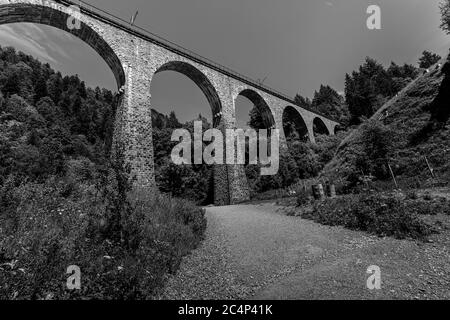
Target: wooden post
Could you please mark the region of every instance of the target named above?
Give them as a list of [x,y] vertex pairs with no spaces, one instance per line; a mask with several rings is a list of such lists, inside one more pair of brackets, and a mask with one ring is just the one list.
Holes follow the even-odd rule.
[[328,196],[331,198],[335,198],[336,196],[336,189],[334,184],[330,183],[329,182],[328,189]]
[[366,177],[364,172],[361,168],[362,176],[363,174],[363,179],[367,189],[369,190],[370,188],[368,181],[367,182]]
[[429,170],[433,178],[435,178],[434,170],[431,166],[427,158],[427,156],[425,156],[425,159]]
[[323,185],[319,183],[320,184],[313,185],[312,190],[313,188],[313,195],[316,200],[322,200],[326,197],[325,196]]
[[398,189],[399,189],[395,176],[391,167],[388,161],[388,166],[393,179],[397,190]]

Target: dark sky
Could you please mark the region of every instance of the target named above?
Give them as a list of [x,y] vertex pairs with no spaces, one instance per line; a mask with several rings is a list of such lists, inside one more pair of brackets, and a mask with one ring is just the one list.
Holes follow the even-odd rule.
[[[450,38],[439,29],[439,0],[222,0],[88,0],[93,4],[128,20],[138,8],[139,12],[136,24],[255,79],[267,77],[266,84],[291,96],[297,93],[311,97],[321,84],[327,84],[343,92],[345,74],[357,68],[368,55],[387,65],[391,62],[415,64],[422,51],[426,49],[445,55],[450,47]],[[106,65],[91,48],[64,32],[52,28],[35,25],[18,24],[0,27],[0,45],[12,45],[45,61],[64,73],[77,74],[91,86],[99,85],[115,90],[114,78]],[[200,90],[185,77],[169,72],[163,72],[156,77],[152,85],[153,107],[164,112],[174,109],[182,121],[191,119],[200,112],[210,118],[210,111]],[[370,4],[380,5],[382,17],[382,30],[368,30],[366,26],[367,15],[366,10]],[[243,100],[237,105],[237,117],[244,120],[251,106]]]

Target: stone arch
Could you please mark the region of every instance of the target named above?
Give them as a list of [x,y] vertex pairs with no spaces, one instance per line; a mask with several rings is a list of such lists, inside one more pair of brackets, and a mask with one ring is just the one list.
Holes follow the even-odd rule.
[[276,122],[275,124],[275,119],[271,109],[266,102],[262,96],[255,91],[251,89],[244,89],[236,96],[242,96],[246,98],[251,101],[261,114],[263,122],[265,128],[270,129],[275,128]]
[[[188,62],[177,60],[170,60],[161,63],[154,70],[151,82],[153,81],[155,75],[165,71],[171,71],[179,73],[185,76],[195,83],[200,90],[202,91],[208,102],[212,111],[213,127],[223,130],[223,120],[224,116],[222,113],[223,109],[220,97],[215,87],[206,74],[195,66],[195,65]],[[213,199],[214,203],[218,205],[227,205],[234,202],[230,190],[230,179],[227,166],[220,164],[214,164],[213,169],[210,186],[212,187]]]
[[111,69],[115,77],[118,89],[125,85],[125,73],[120,60],[109,44],[100,35],[84,22],[80,20],[80,29],[74,28],[71,31],[67,26],[67,22],[70,17],[68,13],[68,8],[64,5],[54,3],[51,7],[49,3],[40,1],[22,1],[12,2],[0,1],[0,25],[15,23],[32,23],[48,25],[67,32],[77,37],[86,43],[98,53]]
[[[283,111],[282,122],[283,120],[283,128],[286,139],[288,139],[291,134],[297,134],[299,140],[303,141],[307,141],[309,138],[309,133],[307,124],[300,112],[292,106],[287,106]],[[292,121],[291,123],[288,123],[288,119]]]
[[173,71],[178,72],[186,76],[194,82],[201,90],[204,94],[208,101],[212,111],[213,125],[215,128],[220,124],[222,116],[222,104],[219,96],[214,86],[205,74],[191,64],[186,62],[178,61],[171,61],[166,63],[161,66],[156,70],[155,74],[165,71]]
[[317,117],[313,119],[313,127],[314,135],[321,134],[331,135],[331,133],[325,123],[321,118]]

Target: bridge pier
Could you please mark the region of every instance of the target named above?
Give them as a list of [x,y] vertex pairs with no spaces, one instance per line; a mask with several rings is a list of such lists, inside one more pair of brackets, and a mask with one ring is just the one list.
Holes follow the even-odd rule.
[[115,126],[115,139],[124,150],[125,161],[130,165],[132,175],[135,179],[135,185],[141,188],[151,190],[156,188],[154,169],[153,137],[151,107],[150,88],[150,83],[147,73],[139,67],[139,63],[133,59],[124,65],[126,80],[124,87],[124,93],[120,99],[120,103],[118,107]]
[[[245,167],[243,165],[233,164],[214,165],[215,197],[215,205],[220,206],[238,204],[250,200],[250,191],[245,171]],[[226,138],[226,129],[235,129],[235,117],[233,95],[228,95],[222,102],[222,108],[223,108],[220,126],[218,127]],[[226,148],[224,148],[224,152],[223,159],[226,160]],[[235,154],[236,158],[235,159],[237,164],[237,154]]]
[[314,133],[314,126],[313,121],[309,121],[306,123],[307,125],[309,140],[310,142],[314,144],[316,143],[316,141]]

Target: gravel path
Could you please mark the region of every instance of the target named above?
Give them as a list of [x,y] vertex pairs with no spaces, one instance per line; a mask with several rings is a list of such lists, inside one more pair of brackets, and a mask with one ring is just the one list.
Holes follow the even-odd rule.
[[[448,230],[437,236],[433,243],[425,244],[407,240],[401,241],[389,238],[381,238],[336,227],[323,226],[297,217],[287,217],[282,209],[270,204],[207,208],[208,227],[205,242],[189,256],[184,259],[177,274],[169,278],[160,299],[277,299],[395,299],[399,298],[416,299],[450,299],[450,238]],[[381,267],[382,290],[367,290],[366,282],[369,275],[365,272],[371,264]],[[448,217],[443,217],[443,229],[449,221]]]

